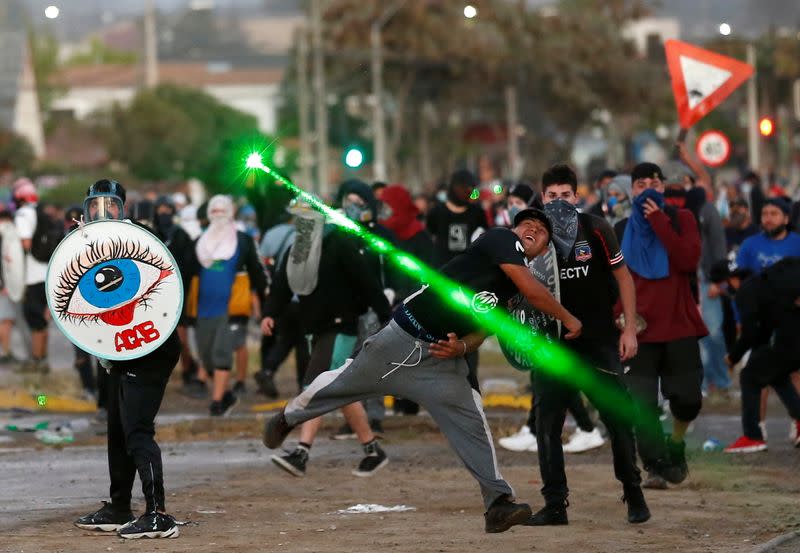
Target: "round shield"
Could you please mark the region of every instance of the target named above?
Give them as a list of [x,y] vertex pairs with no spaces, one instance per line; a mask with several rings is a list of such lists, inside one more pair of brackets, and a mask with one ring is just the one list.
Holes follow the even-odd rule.
[[160,346],[175,330],[183,308],[183,287],[180,273],[170,252],[161,241],[145,229],[127,221],[97,221],[74,230],[58,245],[49,263],[46,283],[47,299],[51,314],[58,327],[76,346],[97,357],[116,361],[136,359],[150,353]]
[[0,253],[2,256],[2,278],[9,297],[14,302],[19,302],[23,299],[25,290],[25,274],[24,270],[25,260],[25,256],[22,244],[15,227],[13,223],[9,222],[0,224],[0,240],[2,240],[2,247]]

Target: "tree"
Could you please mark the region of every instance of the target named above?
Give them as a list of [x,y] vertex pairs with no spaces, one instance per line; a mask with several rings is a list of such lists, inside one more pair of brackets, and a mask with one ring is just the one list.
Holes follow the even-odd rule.
[[[529,9],[524,1],[474,0],[479,16],[469,21],[462,16],[463,3],[434,0],[407,0],[382,29],[385,101],[390,173],[398,177],[400,166],[411,159],[420,159],[424,148],[429,159],[440,160],[442,173],[474,148],[464,141],[465,131],[475,124],[505,129],[505,87],[516,86],[519,99],[519,118],[527,133],[522,143],[522,154],[531,169],[566,158],[578,133],[592,123],[592,114],[601,109],[612,113],[615,129],[624,136],[632,134],[640,122],[671,117],[669,88],[664,64],[654,66],[637,56],[632,46],[621,37],[623,24],[646,13],[645,3],[639,0],[563,0],[550,12]],[[325,17],[326,64],[331,93],[366,98],[370,93],[370,27],[391,4],[387,1],[335,0],[328,2]]]
[[197,178],[205,183],[210,193],[243,193],[244,161],[250,151],[262,149],[273,141],[259,132],[255,117],[226,106],[203,91],[170,85],[163,85],[154,89],[140,91],[128,107],[115,106],[102,126],[102,132],[106,137],[112,157],[126,164],[134,175],[144,179],[163,180],[174,178]]
[[28,173],[31,169],[36,158],[33,148],[29,141],[24,137],[10,130],[4,129],[0,129],[0,172],[9,171],[13,171],[21,173]]
[[59,68],[59,42],[52,33],[43,30],[31,29],[28,34],[33,68],[40,108],[43,113],[47,113],[54,99],[64,90],[53,83],[53,77]]
[[71,66],[101,64],[135,64],[138,60],[138,56],[136,52],[115,49],[107,45],[100,38],[94,37],[90,39],[88,51],[74,54],[67,60],[66,65]]

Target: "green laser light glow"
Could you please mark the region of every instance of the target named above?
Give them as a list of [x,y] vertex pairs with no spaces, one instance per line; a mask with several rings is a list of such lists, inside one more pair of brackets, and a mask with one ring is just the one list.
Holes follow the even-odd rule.
[[46,406],[47,402],[47,396],[42,394],[37,396],[37,402],[40,407],[42,407]]
[[480,193],[478,189],[473,189],[471,193],[470,194],[469,198],[474,201],[475,200],[476,200],[480,197]]
[[[589,368],[573,353],[563,346],[531,333],[529,329],[500,307],[481,313],[473,309],[474,292],[455,282],[426,265],[418,259],[386,242],[340,212],[331,208],[314,196],[302,190],[285,177],[264,164],[258,154],[251,154],[247,159],[247,168],[262,171],[286,188],[309,206],[327,216],[328,221],[355,235],[374,251],[384,254],[389,262],[411,277],[425,284],[456,311],[467,317],[479,318],[480,327],[508,343],[530,345],[521,352],[528,366],[533,366],[553,377],[562,380],[569,385],[590,392],[596,407],[605,408],[630,423],[635,422],[644,406],[635,402],[624,390],[609,384],[598,378],[597,371]],[[478,198],[479,192],[476,188],[469,197]]]
[[252,153],[247,157],[246,164],[247,169],[255,169],[259,168],[263,166],[262,158],[261,154],[257,153]]

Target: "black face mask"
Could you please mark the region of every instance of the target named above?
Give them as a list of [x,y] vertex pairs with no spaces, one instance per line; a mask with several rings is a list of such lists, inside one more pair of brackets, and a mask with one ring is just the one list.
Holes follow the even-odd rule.
[[156,217],[156,225],[159,231],[168,231],[174,224],[174,216],[171,214],[158,214]]
[[454,188],[450,188],[447,195],[447,199],[452,203],[457,206],[462,207],[469,205],[469,199],[465,200],[459,197]]
[[765,231],[767,235],[771,238],[775,238],[785,232],[787,228],[787,225],[781,225],[770,231]]

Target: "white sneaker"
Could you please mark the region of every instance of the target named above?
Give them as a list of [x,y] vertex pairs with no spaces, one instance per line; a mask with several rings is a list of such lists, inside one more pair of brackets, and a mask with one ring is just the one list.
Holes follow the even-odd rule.
[[570,438],[567,444],[563,445],[563,451],[566,453],[580,453],[601,447],[605,442],[605,441],[597,427],[591,432],[586,432],[577,427],[575,432]]
[[537,442],[536,435],[531,432],[530,428],[525,424],[518,432],[510,436],[498,439],[498,444],[505,449],[518,452],[527,451],[537,451]]

